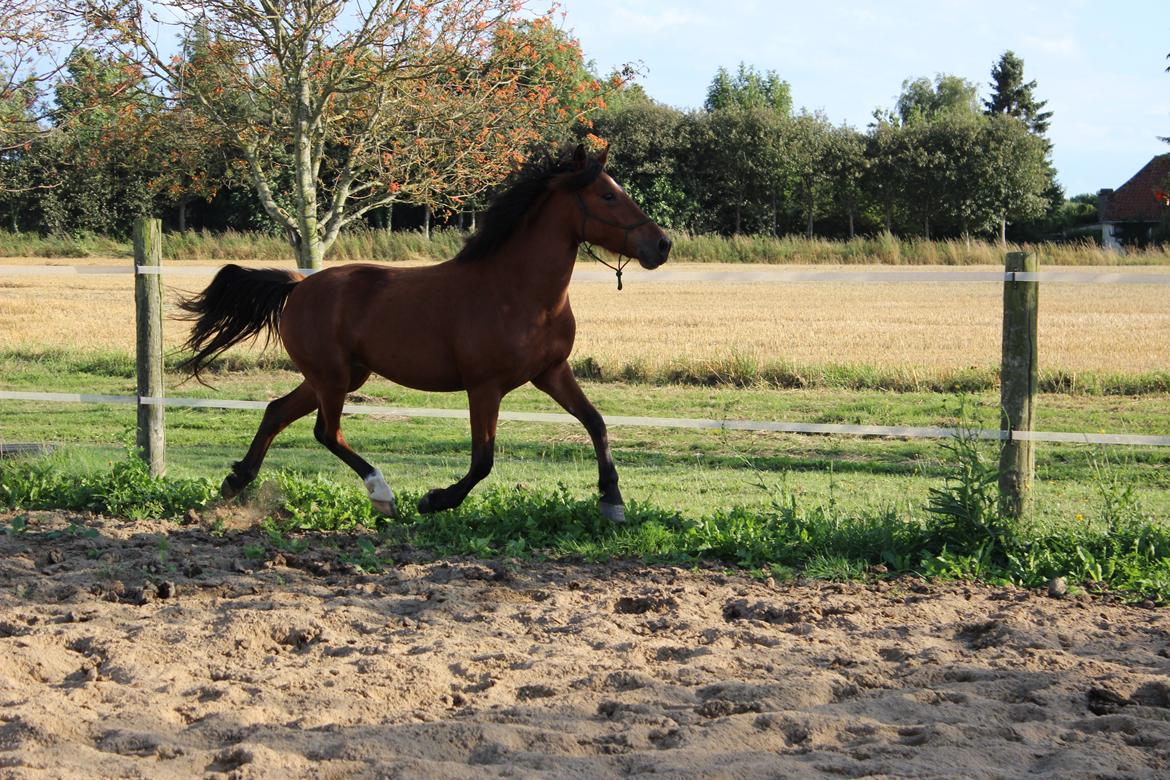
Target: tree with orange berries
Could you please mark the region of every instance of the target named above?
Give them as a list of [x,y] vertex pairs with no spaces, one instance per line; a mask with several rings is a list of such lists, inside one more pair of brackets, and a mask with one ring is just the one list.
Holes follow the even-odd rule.
[[[185,95],[186,103],[236,147],[266,213],[289,237],[300,267],[317,268],[342,229],[368,212],[404,200],[454,209],[504,175],[521,159],[528,144],[546,134],[548,122],[573,119],[549,110],[559,75],[557,67],[533,72],[522,64],[531,60],[514,22],[525,9],[523,0],[198,0],[87,0],[87,20],[109,45],[137,62],[160,93]],[[170,30],[189,41],[199,27],[206,41],[198,57],[173,57],[158,30]]]
[[85,37],[67,10],[67,0],[0,0],[0,192],[18,192],[30,186],[10,170],[15,158],[51,131],[55,120],[61,120],[61,112],[53,107],[51,100],[54,85],[74,50],[85,44]]

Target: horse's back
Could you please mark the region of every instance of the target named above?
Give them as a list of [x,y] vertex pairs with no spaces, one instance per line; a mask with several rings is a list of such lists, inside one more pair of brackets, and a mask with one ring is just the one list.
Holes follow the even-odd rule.
[[450,346],[452,288],[442,266],[428,266],[399,268],[373,264],[349,264],[328,268],[305,279],[290,296],[281,320],[281,337],[292,359],[303,371],[332,362],[339,371],[356,362],[396,382],[421,389],[453,390],[462,388]]

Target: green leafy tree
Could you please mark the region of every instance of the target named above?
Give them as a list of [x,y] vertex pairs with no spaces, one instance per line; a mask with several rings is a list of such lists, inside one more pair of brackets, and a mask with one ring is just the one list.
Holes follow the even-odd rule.
[[984,169],[976,180],[980,189],[984,215],[982,224],[998,226],[1000,243],[1006,243],[1006,225],[1010,222],[1025,222],[1038,219],[1053,211],[1054,172],[1048,158],[1049,144],[1022,122],[1009,116],[997,115],[989,118],[983,125],[983,138],[980,144]]
[[684,125],[685,115],[679,110],[650,101],[625,98],[618,101],[618,107],[605,110],[593,117],[593,132],[609,145],[608,168],[627,191],[662,226],[676,228],[690,226],[696,219],[696,199],[690,196],[687,187],[687,173],[682,164],[685,156]]
[[699,186],[710,214],[719,216],[733,234],[743,233],[750,222],[761,223],[763,215],[769,213],[770,196],[783,181],[777,156],[784,145],[785,120],[769,109],[731,107],[697,115],[692,118],[689,157],[699,176]]
[[989,148],[988,118],[978,115],[950,115],[932,124],[930,133],[926,135],[927,142],[933,144],[938,182],[940,220],[947,221],[965,238],[989,231],[999,214],[992,205],[998,183],[995,178],[1004,174],[995,166],[996,150]]
[[905,130],[894,115],[875,111],[875,121],[870,127],[865,139],[865,168],[861,183],[864,192],[878,204],[882,213],[882,222],[885,232],[893,233],[895,225],[895,210],[900,205],[902,196],[908,186],[907,168],[903,159],[905,151]]
[[829,183],[829,193],[832,201],[844,212],[847,219],[849,238],[856,236],[856,221],[864,199],[863,183],[867,172],[866,147],[866,137],[854,128],[844,125],[831,129],[823,158]]
[[775,230],[783,190],[788,186],[789,172],[781,155],[785,145],[785,124],[791,113],[790,87],[773,70],[762,73],[742,63],[733,77],[724,67],[718,70],[709,87],[703,113],[690,116],[688,138],[690,164],[697,170],[696,194],[704,199],[706,213],[714,217],[716,229],[729,229],[734,235],[743,232],[748,225],[771,232]]
[[899,163],[904,167],[907,178],[901,198],[909,210],[921,220],[923,236],[929,238],[942,233],[965,235],[994,233],[1007,220],[1035,219],[1044,213],[1046,202],[1044,195],[1047,186],[1046,147],[1043,140],[1031,133],[1021,121],[1008,117],[952,113],[931,121],[912,124],[902,129],[898,145]]
[[787,157],[791,160],[796,186],[794,194],[800,206],[804,219],[806,237],[812,238],[817,211],[828,194],[832,181],[832,172],[829,160],[833,138],[833,127],[823,114],[803,112],[787,124]]
[[901,162],[905,167],[905,188],[902,194],[903,202],[910,213],[915,215],[922,227],[922,236],[929,241],[934,235],[935,222],[946,210],[948,190],[954,175],[951,166],[953,159],[948,121],[938,118],[934,121],[913,121],[907,124],[900,135],[899,153]]
[[749,109],[767,109],[779,115],[789,115],[793,109],[789,84],[781,79],[775,71],[758,72],[755,68],[741,63],[734,78],[725,68],[720,68],[709,87],[704,107],[709,112],[732,108]]
[[969,115],[979,113],[979,108],[976,85],[960,77],[946,74],[938,74],[933,82],[924,77],[903,82],[902,90],[895,107],[896,114],[904,125],[922,121],[930,121],[949,114]]

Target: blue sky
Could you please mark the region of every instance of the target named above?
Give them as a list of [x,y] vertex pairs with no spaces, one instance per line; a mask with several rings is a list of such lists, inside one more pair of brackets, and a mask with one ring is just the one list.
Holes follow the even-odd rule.
[[978,84],[986,98],[992,65],[1007,48],[1024,59],[1026,78],[1038,81],[1036,93],[1054,113],[1049,134],[1059,178],[1069,195],[1121,185],[1153,156],[1170,150],[1157,136],[1170,136],[1170,74],[1164,71],[1170,51],[1170,3],[1165,0],[1049,0],[1040,3],[1027,0],[823,0],[816,2],[749,0],[562,0],[563,22],[603,73],[626,62],[641,62],[645,74],[638,81],[656,101],[683,108],[699,107],[717,67],[735,68],[741,60],[762,70],[773,70],[790,83],[795,106],[824,111],[832,121],[864,129],[875,107],[893,107],[904,79],[945,73],[958,75]]

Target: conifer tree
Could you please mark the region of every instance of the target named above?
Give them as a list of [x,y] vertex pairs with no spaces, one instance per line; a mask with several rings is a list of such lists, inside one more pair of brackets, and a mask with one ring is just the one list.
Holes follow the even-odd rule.
[[1033,133],[1042,136],[1046,134],[1053,112],[1043,110],[1047,102],[1037,100],[1033,92],[1038,84],[1035,80],[1024,82],[1024,63],[1022,59],[1009,50],[1004,52],[991,71],[993,92],[989,100],[983,101],[988,114],[1002,113],[1024,121]]

